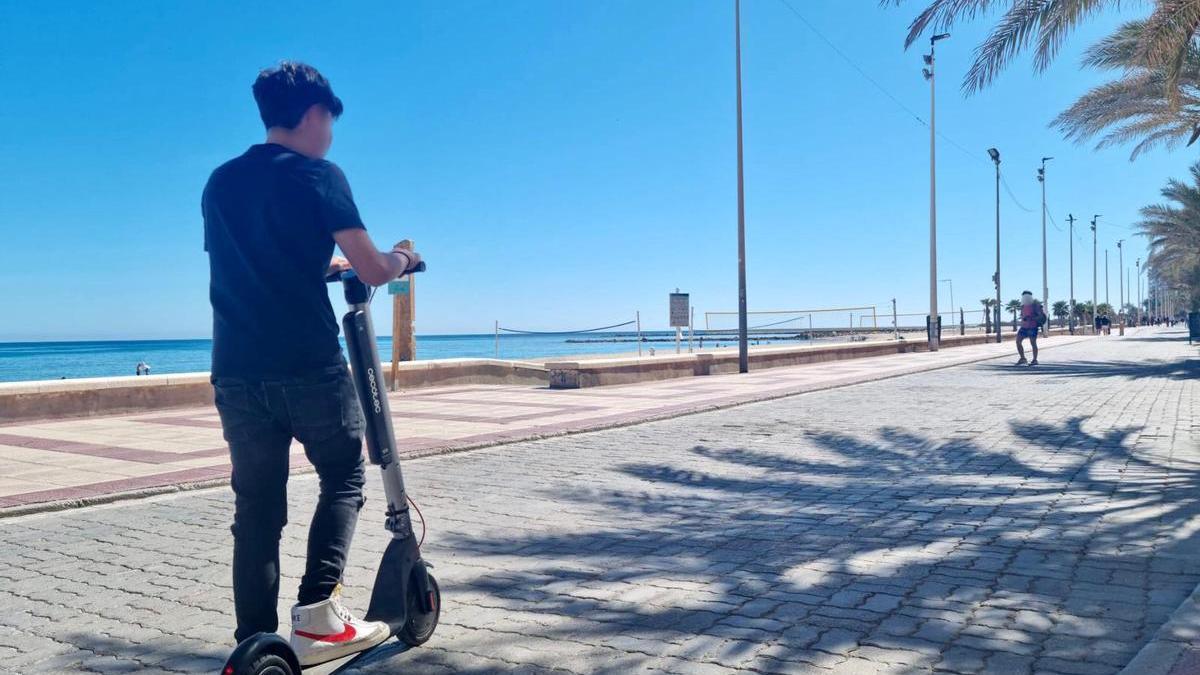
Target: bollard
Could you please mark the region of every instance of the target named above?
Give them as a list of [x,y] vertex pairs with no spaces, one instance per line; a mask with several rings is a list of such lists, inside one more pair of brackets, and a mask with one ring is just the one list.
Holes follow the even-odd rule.
[[[392,374],[391,390],[396,392],[398,384],[398,366],[400,361],[410,361],[415,360],[416,345],[413,327],[414,315],[414,278],[410,275],[399,284],[399,291],[393,295],[393,317],[391,370]],[[404,240],[398,245],[407,250],[413,250],[413,241]]]

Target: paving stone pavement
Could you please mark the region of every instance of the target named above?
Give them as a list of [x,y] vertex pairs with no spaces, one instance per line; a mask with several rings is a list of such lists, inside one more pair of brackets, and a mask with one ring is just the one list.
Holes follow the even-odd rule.
[[[430,644],[414,650],[389,649],[353,673],[914,673],[1115,673],[1125,666],[1200,582],[1200,443],[1200,357],[1174,332],[1087,341],[1047,351],[1039,369],[1014,369],[1007,358],[623,428],[415,460],[405,465],[413,493],[430,524],[423,555],[435,563],[444,596],[442,623]],[[232,645],[229,563],[231,499],[227,487],[0,521],[0,672],[215,672]],[[346,579],[348,603],[362,609],[384,543],[379,480],[374,473]],[[305,526],[317,486],[307,474],[291,480],[291,519],[283,544],[283,619],[302,570]]]

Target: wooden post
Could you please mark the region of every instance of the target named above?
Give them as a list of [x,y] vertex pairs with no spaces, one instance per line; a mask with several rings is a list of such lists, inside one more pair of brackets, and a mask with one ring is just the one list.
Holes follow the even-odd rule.
[[[414,307],[415,288],[413,275],[404,278],[407,282],[407,293],[398,293],[393,296],[392,365],[392,377],[391,390],[396,391],[398,387],[398,367],[400,361],[410,361],[415,360],[416,345],[413,324],[415,316]],[[405,240],[400,243],[401,248],[413,250],[413,244],[411,240]]]

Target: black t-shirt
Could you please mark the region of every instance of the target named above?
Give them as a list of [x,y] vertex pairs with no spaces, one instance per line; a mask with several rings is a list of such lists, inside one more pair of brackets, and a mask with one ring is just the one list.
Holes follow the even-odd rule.
[[344,174],[329,161],[312,159],[275,144],[261,144],[217,168],[210,177],[202,197],[205,243],[210,263],[210,298],[213,309],[213,376],[267,378],[299,375],[342,362],[338,324],[331,306],[324,278],[335,246],[334,231],[363,227]]

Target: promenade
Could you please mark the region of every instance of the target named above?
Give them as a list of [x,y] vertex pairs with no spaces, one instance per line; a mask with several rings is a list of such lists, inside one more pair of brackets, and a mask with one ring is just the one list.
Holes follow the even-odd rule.
[[[633,386],[613,386],[576,391],[553,391],[543,387],[478,385],[425,388],[389,396],[397,431],[398,451],[409,458],[451,451],[615,426],[970,362],[1013,352],[1012,344],[947,349],[937,353],[900,354],[817,364],[803,367],[756,370],[748,376],[716,376],[670,380]],[[125,496],[154,494],[189,486],[221,484],[228,480],[229,462],[216,411],[210,406],[155,411],[137,414],[0,424],[0,515],[106,501]],[[302,472],[309,468],[300,445],[292,445],[293,468]],[[1060,345],[1086,339],[1082,337],[1054,337],[1043,344]]]
[[[354,673],[1118,673],[1183,674],[1200,661],[1187,647],[1200,633],[1200,612],[1189,598],[1200,579],[1200,355],[1180,331],[1142,329],[1125,336],[1047,339],[1038,368],[1014,368],[1011,343],[590,390],[562,391],[513,387],[460,387],[407,393],[393,399],[411,491],[429,525],[423,548],[443,588],[442,625],[424,648],[385,650]],[[233,643],[229,575],[231,494],[222,486],[0,519],[0,672],[215,672]],[[0,427],[0,505],[15,510],[225,477],[228,471],[213,410],[194,410]],[[384,538],[378,475],[370,471],[369,492],[345,581],[348,605],[364,609]],[[317,489],[314,475],[298,474],[290,481],[290,523],[284,533],[281,615],[286,618],[303,563],[305,529]]]

